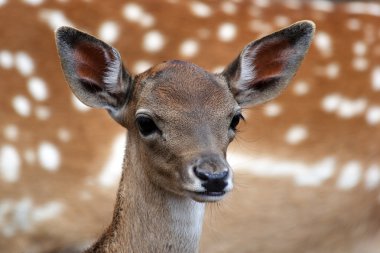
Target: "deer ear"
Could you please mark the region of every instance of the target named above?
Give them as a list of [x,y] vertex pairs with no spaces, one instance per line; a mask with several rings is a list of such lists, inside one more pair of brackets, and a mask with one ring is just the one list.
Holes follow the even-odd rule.
[[222,73],[228,84],[237,102],[241,105],[246,106],[259,104],[275,98],[286,86],[297,70],[309,47],[316,27],[312,21],[300,21],[284,29],[252,42],[246,46],[240,54]]
[[94,37],[73,28],[67,27],[60,27],[56,32],[56,43],[61,62],[62,68],[66,79],[71,89],[78,99],[88,106],[98,108],[105,108],[120,124],[122,120],[120,113],[121,109],[127,102],[128,89],[131,84],[131,76],[124,68],[118,51],[100,40]]

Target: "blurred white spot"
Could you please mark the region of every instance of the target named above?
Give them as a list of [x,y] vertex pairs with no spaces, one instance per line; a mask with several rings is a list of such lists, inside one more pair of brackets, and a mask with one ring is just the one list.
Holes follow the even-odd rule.
[[1,7],[7,3],[7,0],[0,0],[0,7]]
[[364,11],[365,15],[367,10],[367,5],[365,3],[355,2],[353,3],[348,3],[346,6],[346,10],[348,13],[363,14]]
[[348,29],[353,30],[351,31],[356,31],[360,29],[361,27],[361,21],[357,20],[359,19],[353,18],[349,18],[351,19],[348,19],[346,24]]
[[28,164],[34,164],[34,163],[36,159],[36,157],[34,151],[31,149],[27,149],[24,153],[24,158]]
[[74,106],[78,111],[85,112],[91,109],[92,108],[84,104],[74,95],[72,95],[72,102]]
[[365,185],[368,190],[371,190],[379,186],[380,184],[380,167],[377,165],[371,165],[367,170],[365,174]]
[[282,1],[283,5],[290,9],[294,9],[295,10],[300,9],[302,4],[301,0],[285,0],[287,1]]
[[264,114],[269,117],[275,117],[281,114],[282,110],[281,106],[278,103],[272,102],[265,104],[263,110],[264,108]]
[[334,93],[333,94],[327,95],[327,96],[323,98],[322,103],[322,108],[327,112],[333,112],[337,110],[342,99],[341,95]]
[[18,129],[15,125],[11,124],[10,125],[6,125],[4,128],[4,134],[5,138],[11,141],[13,141],[17,140],[19,132],[18,133]]
[[151,31],[144,35],[143,42],[143,48],[148,52],[152,52],[152,53],[160,51],[163,47],[165,43],[165,40],[162,34],[158,31]]
[[327,77],[331,78],[329,79],[334,79],[338,77],[339,75],[340,68],[338,64],[336,63],[331,63],[326,66],[326,73]]
[[70,141],[71,139],[71,134],[68,130],[64,128],[60,128],[59,130],[58,128],[58,137],[61,141],[66,142]]
[[45,0],[23,0],[24,3],[35,6],[42,4],[44,1]]
[[254,5],[262,8],[265,8],[269,6],[270,2],[269,0],[254,0],[253,3],[254,1]]
[[52,219],[58,216],[62,213],[63,209],[63,204],[57,201],[52,201],[42,206],[34,208],[34,209],[31,214],[31,218],[33,222],[42,222],[47,220]]
[[300,96],[304,95],[308,93],[310,88],[308,83],[307,83],[304,81],[299,81],[293,85],[293,90],[295,94]]
[[26,117],[30,115],[31,107],[29,100],[25,97],[20,95],[18,95],[13,98],[12,103],[13,107],[18,114],[24,117]]
[[75,26],[72,22],[68,20],[62,11],[58,10],[49,10],[45,9],[41,11],[40,10],[39,16],[41,20],[45,22],[49,25],[51,29],[55,31],[57,29],[62,26]]
[[151,62],[143,60],[139,60],[141,61],[137,61],[134,65],[134,69],[133,67],[135,73],[140,73],[144,72],[150,68],[151,68],[152,64]]
[[8,182],[14,182],[18,180],[19,176],[19,172],[21,163],[19,155],[17,151],[13,146],[9,145],[5,145],[0,148],[0,174],[3,179]]
[[243,171],[251,173],[257,176],[266,177],[292,177],[296,185],[314,187],[319,186],[324,182],[333,176],[335,170],[336,160],[331,157],[327,157],[314,164],[307,164],[299,161],[281,160],[275,159],[268,157],[254,158],[245,155],[228,153],[227,158],[229,163],[235,171]]
[[115,43],[119,35],[119,27],[116,23],[111,21],[107,21],[107,22],[102,23],[99,29],[98,35],[99,33],[99,38],[107,43]]
[[123,16],[129,21],[137,23],[144,27],[148,27],[152,26],[155,22],[154,18],[151,14],[144,12],[143,8],[139,5],[135,3],[129,3],[124,6],[123,11]]
[[0,224],[2,228],[2,232],[3,236],[8,237],[8,238],[13,236],[19,231],[23,231],[23,232],[31,230],[31,225],[29,219],[29,212],[31,208],[32,202],[30,198],[22,198],[19,202],[15,202],[10,200],[3,200],[0,204]]
[[12,55],[10,51],[4,50],[2,51],[0,51],[0,67],[2,67],[6,69],[10,69],[13,65],[14,64],[14,60]]
[[365,99],[361,98],[353,100],[345,99],[341,100],[337,112],[338,116],[342,117],[343,118],[351,118],[355,116],[357,116],[363,113],[367,105],[367,101]]
[[191,10],[193,14],[199,17],[205,18],[210,16],[212,12],[210,7],[204,3],[200,2],[192,2],[190,5]]
[[274,21],[275,25],[279,27],[284,27],[289,25],[290,24],[290,20],[289,17],[282,15],[277,15],[279,16],[275,16]]
[[38,159],[40,164],[45,170],[50,171],[54,171],[58,170],[61,161],[59,152],[55,145],[52,144],[48,142],[43,142],[39,145],[38,150]]
[[34,69],[34,65],[33,61],[29,55],[27,53],[23,52],[17,52],[15,55],[15,66],[21,75],[27,76],[33,73]]
[[231,15],[236,14],[237,10],[237,9],[236,5],[232,2],[226,2],[228,1],[221,3],[221,8],[223,12],[229,15]]
[[46,100],[48,96],[48,92],[46,83],[40,78],[36,77],[33,77],[29,79],[27,83],[28,90],[35,100],[40,101]]
[[377,66],[373,69],[371,77],[372,85],[373,90],[378,91],[380,90],[380,66]]
[[295,183],[300,186],[318,186],[320,185],[325,181],[333,176],[335,169],[335,163],[336,163],[334,158],[329,157],[320,161],[320,162],[310,166],[306,169],[300,170],[297,173],[295,177]]
[[30,231],[32,226],[31,222],[29,218],[30,212],[32,208],[32,202],[31,198],[27,197],[20,200],[17,204],[16,202],[14,208],[13,225],[21,231]]
[[220,25],[218,29],[218,37],[221,41],[228,42],[233,40],[236,36],[237,30],[235,25],[231,23],[225,23],[221,25]]
[[362,41],[358,41],[353,44],[353,51],[355,55],[359,56],[363,56],[367,51],[367,45]]
[[315,10],[326,12],[330,12],[334,11],[334,3],[326,0],[313,0],[309,2],[312,8]]
[[319,49],[322,54],[326,56],[330,56],[332,52],[332,47],[330,35],[325,32],[321,31],[316,33],[314,41],[315,46]]
[[368,108],[366,115],[366,120],[369,125],[375,125],[380,123],[380,106],[372,106]]
[[141,18],[140,20],[139,18],[139,24],[143,27],[149,27],[153,26],[155,22],[155,18],[150,14],[146,13],[145,12]]
[[362,168],[361,165],[358,161],[350,161],[343,167],[339,177],[336,184],[338,188],[344,190],[348,190],[356,186],[360,181]]
[[45,106],[37,106],[35,109],[35,113],[37,118],[40,120],[46,120],[50,117],[51,113],[49,108]]
[[353,67],[353,68],[357,70],[358,71],[363,71],[367,69],[368,67],[368,60],[365,58],[361,57],[357,57],[355,58],[354,59],[352,63]]
[[369,3],[368,4],[368,12],[370,15],[379,16],[380,16],[380,5],[377,1],[377,3],[373,2]]
[[180,54],[185,57],[192,57],[196,55],[198,51],[199,47],[199,45],[197,41],[189,39],[190,40],[185,40],[180,46]]
[[142,18],[144,12],[140,5],[139,5],[135,3],[129,3],[125,5],[123,9],[123,14],[126,19],[130,21],[137,22]]
[[101,173],[98,177],[98,182],[103,186],[108,187],[113,185],[117,182],[121,175],[123,160],[126,143],[126,139],[125,134],[121,134],[114,140],[108,160],[103,168]]
[[2,234],[6,237],[10,237],[15,235],[19,232],[27,232],[33,230],[37,224],[56,217],[57,216],[62,213],[64,207],[62,203],[56,201],[52,201],[45,204],[41,206],[35,206],[31,198],[29,197],[25,197],[18,201],[14,201],[6,199],[0,202],[0,226],[2,229]]
[[306,139],[308,135],[308,133],[307,129],[303,126],[299,125],[294,125],[296,126],[292,126],[287,132],[285,136],[285,138],[286,142],[290,144],[295,145],[300,143]]
[[363,113],[366,108],[367,104],[367,102],[364,98],[352,99],[345,98],[340,95],[336,93],[333,93],[323,98],[322,103],[322,107],[326,112],[333,113],[335,112],[337,115],[343,118],[351,118],[359,115]]
[[352,2],[349,2],[345,5],[346,9],[347,12],[353,14],[362,14],[367,15],[380,16],[380,5],[376,3],[368,3],[356,1]]

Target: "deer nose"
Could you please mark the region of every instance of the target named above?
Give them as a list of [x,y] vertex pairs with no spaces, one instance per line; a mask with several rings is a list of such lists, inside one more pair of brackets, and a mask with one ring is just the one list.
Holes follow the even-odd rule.
[[224,190],[228,183],[227,184],[227,179],[229,174],[229,170],[227,169],[222,170],[224,171],[218,172],[212,172],[200,166],[196,166],[193,168],[195,174],[199,179],[203,181],[202,186],[209,192],[220,192]]

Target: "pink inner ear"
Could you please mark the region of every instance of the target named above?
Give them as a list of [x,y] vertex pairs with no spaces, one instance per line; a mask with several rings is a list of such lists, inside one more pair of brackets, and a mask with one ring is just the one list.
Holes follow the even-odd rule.
[[269,78],[279,76],[283,70],[287,63],[291,57],[292,50],[292,46],[288,40],[274,40],[261,45],[253,51],[253,63],[255,74],[255,81],[260,81]]
[[110,55],[102,48],[98,45],[91,43],[85,42],[80,42],[75,46],[74,50],[75,68],[77,76],[90,82],[100,87],[104,86],[103,85],[103,79],[107,64],[111,59]]

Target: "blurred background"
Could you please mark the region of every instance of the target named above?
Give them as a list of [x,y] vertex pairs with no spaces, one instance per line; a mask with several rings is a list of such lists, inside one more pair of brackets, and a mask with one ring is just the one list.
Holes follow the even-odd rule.
[[188,1],[170,0],[165,1],[91,0],[0,0],[0,252],[12,253],[73,252],[87,246],[100,235],[110,222],[122,163],[125,130],[110,119],[105,111],[89,109],[74,98],[63,78],[54,42],[54,30],[63,25],[70,25],[94,35],[117,48],[130,72],[137,74],[160,62],[169,59],[189,60],[211,71],[218,72],[233,60],[247,43],[302,19],[310,19],[316,23],[317,31],[310,50],[297,74],[285,92],[274,101],[243,112],[247,122],[240,124],[238,137],[229,150],[228,159],[235,171],[235,190],[222,203],[210,205],[207,210],[200,252],[237,252],[380,253],[380,200],[379,196],[380,174],[380,2],[273,0]]

